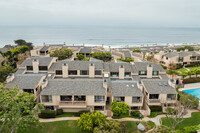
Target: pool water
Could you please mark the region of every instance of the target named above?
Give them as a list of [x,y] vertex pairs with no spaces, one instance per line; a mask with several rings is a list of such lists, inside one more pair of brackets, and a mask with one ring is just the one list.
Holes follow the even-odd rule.
[[183,91],[187,93],[195,96],[199,98],[200,100],[200,88],[197,88],[197,89],[183,90]]

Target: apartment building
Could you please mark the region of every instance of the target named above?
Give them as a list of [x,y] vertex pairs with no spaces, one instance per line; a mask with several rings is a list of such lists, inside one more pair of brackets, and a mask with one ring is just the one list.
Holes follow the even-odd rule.
[[167,66],[171,63],[179,64],[184,65],[192,63],[200,63],[200,54],[196,51],[190,51],[174,52],[165,53],[162,51],[157,54],[155,56],[154,54],[154,58],[158,60],[161,63],[166,66]]
[[47,109],[53,109],[62,108],[66,112],[76,112],[82,110],[89,110],[91,111],[98,110],[106,115],[111,110],[110,107],[112,101],[122,101],[126,103],[130,106],[130,110],[140,110],[145,115],[150,115],[150,106],[163,106],[166,104],[172,104],[176,102],[177,96],[176,90],[172,87],[175,84],[169,80],[163,68],[158,64],[147,62],[135,62],[131,64],[124,62],[119,62],[115,63],[111,62],[105,62],[92,58],[88,61],[76,61],[72,59],[74,58],[59,61],[54,57],[33,57],[25,60],[19,67],[16,73],[7,78],[7,87],[10,88],[15,85],[18,85],[21,90],[35,94],[37,98],[36,102],[40,102],[44,104]]

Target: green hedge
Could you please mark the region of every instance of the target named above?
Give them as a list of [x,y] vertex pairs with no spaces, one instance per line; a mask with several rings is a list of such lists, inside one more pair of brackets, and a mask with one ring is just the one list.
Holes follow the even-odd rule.
[[56,111],[56,115],[62,115],[63,113],[63,109],[57,109]]
[[199,77],[195,78],[197,77],[193,78],[191,78],[185,79],[181,82],[185,84],[193,83],[200,82],[200,78]]
[[[139,116],[141,113],[142,112],[135,110],[137,111],[131,111],[131,116],[136,117],[134,118],[139,118]],[[142,119],[144,117],[142,114]]]
[[82,110],[78,112],[78,116],[80,116],[84,113],[87,113],[91,111],[88,110]]
[[180,130],[176,130],[176,133],[197,133],[197,130],[200,130],[200,125],[198,125],[194,126],[184,127],[184,128]]
[[185,67],[195,67],[200,66],[200,63],[192,63],[185,65]]
[[56,115],[56,111],[54,110],[41,110],[41,113],[38,114],[39,118],[55,118]]
[[150,106],[151,112],[162,112],[162,107],[160,106],[152,106],[151,108]]

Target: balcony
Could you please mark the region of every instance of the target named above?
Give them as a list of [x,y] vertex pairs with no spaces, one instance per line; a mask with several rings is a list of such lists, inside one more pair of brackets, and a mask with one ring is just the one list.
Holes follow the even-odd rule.
[[161,103],[160,99],[146,99],[148,105],[153,106],[157,106],[161,105]]
[[149,103],[160,103],[160,99],[149,99]]
[[87,101],[60,101],[59,103],[59,107],[64,108],[86,108],[87,107],[86,102]]

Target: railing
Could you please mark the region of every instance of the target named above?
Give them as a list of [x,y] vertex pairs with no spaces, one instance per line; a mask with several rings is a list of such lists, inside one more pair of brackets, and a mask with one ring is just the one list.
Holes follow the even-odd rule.
[[62,106],[86,106],[86,101],[60,101],[59,105]]
[[149,103],[160,103],[160,99],[149,99]]

